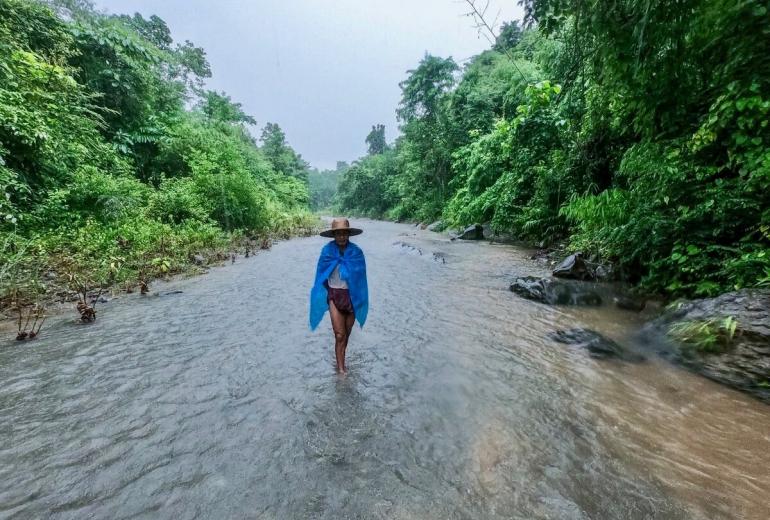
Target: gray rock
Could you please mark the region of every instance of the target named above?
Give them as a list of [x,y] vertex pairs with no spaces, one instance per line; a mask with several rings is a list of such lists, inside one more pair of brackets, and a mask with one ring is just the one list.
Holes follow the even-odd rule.
[[480,240],[484,239],[484,229],[480,224],[475,224],[466,228],[457,238],[467,240]]
[[580,328],[573,328],[575,329],[562,330],[551,333],[548,336],[555,341],[564,344],[578,346],[586,349],[591,357],[602,359],[613,358],[621,359],[627,361],[638,362],[644,360],[643,356],[625,349],[615,342],[592,330]]
[[205,258],[201,255],[196,253],[193,257],[193,261],[196,265],[201,266],[205,264],[206,262]]
[[613,266],[608,264],[598,264],[593,271],[594,276],[597,280],[606,281],[616,280],[616,274],[615,270]]
[[613,300],[616,306],[617,307],[626,310],[634,311],[639,312],[645,308],[646,304],[646,300],[625,295],[614,296]]
[[581,280],[589,280],[594,278],[594,274],[588,267],[582,256],[582,252],[576,252],[563,260],[557,267],[553,269],[553,275],[557,277]]
[[548,304],[590,306],[599,306],[602,302],[601,296],[588,285],[564,280],[530,277],[519,277],[510,285],[510,290],[520,296],[528,299]]
[[[667,309],[662,315],[645,326],[642,332],[643,339],[666,358],[708,378],[744,392],[770,403],[770,289],[745,289],[740,291],[723,294],[717,297],[684,302]],[[674,333],[681,325],[711,323],[711,331],[717,331],[726,318],[733,319],[737,325],[732,340],[726,340],[712,349],[698,348],[697,343],[682,342],[682,337]]]
[[491,223],[487,222],[482,224],[481,223],[482,231],[482,235],[485,240],[490,240],[494,238],[495,233],[492,228]]
[[432,224],[428,225],[426,229],[429,231],[438,232],[442,231],[445,227],[443,221],[439,220],[440,221],[433,222]]

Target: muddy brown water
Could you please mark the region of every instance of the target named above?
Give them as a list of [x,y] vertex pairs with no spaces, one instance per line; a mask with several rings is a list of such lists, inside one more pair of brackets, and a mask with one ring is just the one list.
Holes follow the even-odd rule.
[[[171,518],[175,520],[202,518],[573,519],[768,519],[770,508],[770,406],[653,358],[638,364],[596,360],[578,349],[556,343],[546,335],[557,328],[590,327],[629,347],[639,316],[610,308],[584,309],[545,306],[520,299],[506,289],[514,276],[543,274],[522,249],[485,243],[450,242],[440,235],[397,224],[359,220],[366,233],[355,238],[367,255],[371,303],[369,323],[351,337],[348,378],[334,375],[329,318],[312,334],[307,327],[307,296],[323,238],[303,238],[276,244],[271,251],[216,269],[203,277],[154,285],[154,291],[182,293],[145,297],[124,297],[101,306],[98,322],[84,326],[59,317],[34,342],[1,344],[0,353],[0,518]],[[433,252],[444,253],[445,263],[433,261]],[[395,246],[399,240],[423,251]]]

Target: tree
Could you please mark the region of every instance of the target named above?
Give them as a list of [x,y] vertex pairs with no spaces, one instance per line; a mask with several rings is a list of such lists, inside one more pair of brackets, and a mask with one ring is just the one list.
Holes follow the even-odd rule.
[[522,31],[519,26],[518,21],[514,20],[514,21],[503,23],[499,33],[495,40],[495,43],[492,49],[498,52],[504,53],[508,50],[513,49],[521,41],[522,35]]
[[387,146],[385,135],[385,126],[381,124],[371,126],[372,129],[365,139],[365,141],[368,146],[368,154],[371,155],[381,154],[386,150]]
[[170,50],[170,46],[173,41],[168,27],[164,20],[153,14],[149,19],[144,19],[141,14],[135,13],[133,17],[126,15],[119,15],[115,17],[134,29],[137,33],[160,49],[165,50]]
[[262,143],[261,150],[273,166],[276,172],[286,175],[298,178],[307,184],[309,167],[308,163],[287,144],[285,134],[278,124],[268,122],[262,131],[260,139]]
[[431,120],[435,118],[438,110],[440,98],[454,85],[454,72],[458,71],[458,66],[451,57],[445,59],[426,54],[416,69],[406,71],[409,75],[407,79],[399,83],[402,93],[402,98],[397,113],[399,120],[406,123],[414,119],[423,118]]
[[224,93],[219,93],[215,91],[205,91],[200,101],[198,107],[210,120],[230,124],[241,124],[256,125],[256,120],[243,111],[241,103],[233,102],[229,96]]

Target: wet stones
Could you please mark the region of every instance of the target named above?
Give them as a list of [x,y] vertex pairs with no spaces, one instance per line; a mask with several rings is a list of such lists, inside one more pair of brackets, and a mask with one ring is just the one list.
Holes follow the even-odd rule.
[[427,230],[430,231],[434,232],[438,232],[442,231],[445,227],[444,223],[441,220],[434,222],[426,227]]
[[595,262],[593,258],[586,259],[582,252],[577,252],[563,259],[552,271],[553,276],[563,278],[587,281],[612,281],[618,279],[618,274],[615,269],[611,264],[603,264]]
[[594,279],[594,274],[588,267],[582,256],[582,252],[577,252],[564,259],[558,266],[553,269],[552,273],[554,277],[582,280]]
[[529,276],[517,278],[510,286],[511,291],[524,298],[542,303],[554,305],[567,305],[598,306],[602,304],[602,299],[600,295],[587,285],[564,280],[543,278]]
[[423,252],[421,248],[405,242],[401,241],[393,242],[393,246],[400,248],[404,251],[411,254],[416,254],[422,256]]
[[446,264],[446,255],[445,253],[436,251],[437,252],[433,252],[432,257],[435,262],[443,264]]
[[459,235],[455,238],[466,240],[484,240],[484,228],[479,224],[474,224],[469,226]]
[[549,334],[550,339],[562,344],[580,347],[586,349],[591,357],[599,359],[620,359],[626,361],[637,362],[644,361],[643,357],[622,347],[615,342],[590,329],[578,328],[556,331]]
[[395,241],[392,245],[407,254],[426,257],[431,259],[435,262],[441,264],[447,264],[447,257],[446,253],[438,251],[425,251],[419,247],[403,241]]

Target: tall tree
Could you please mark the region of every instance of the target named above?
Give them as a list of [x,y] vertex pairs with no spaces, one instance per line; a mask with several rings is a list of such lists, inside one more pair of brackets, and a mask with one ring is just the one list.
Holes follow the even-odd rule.
[[409,77],[399,84],[402,91],[402,98],[397,113],[399,120],[406,123],[414,119],[424,118],[431,120],[437,116],[440,98],[454,85],[454,73],[458,70],[458,66],[451,57],[446,59],[426,54],[420,62],[416,69],[408,70]]
[[385,126],[381,124],[372,125],[372,129],[365,139],[365,141],[368,146],[368,154],[371,155],[381,154],[386,150],[387,146],[385,135]]
[[260,140],[263,144],[261,150],[273,166],[276,172],[298,178],[306,183],[308,178],[309,165],[287,143],[285,134],[278,124],[274,123],[268,122],[262,131]]

